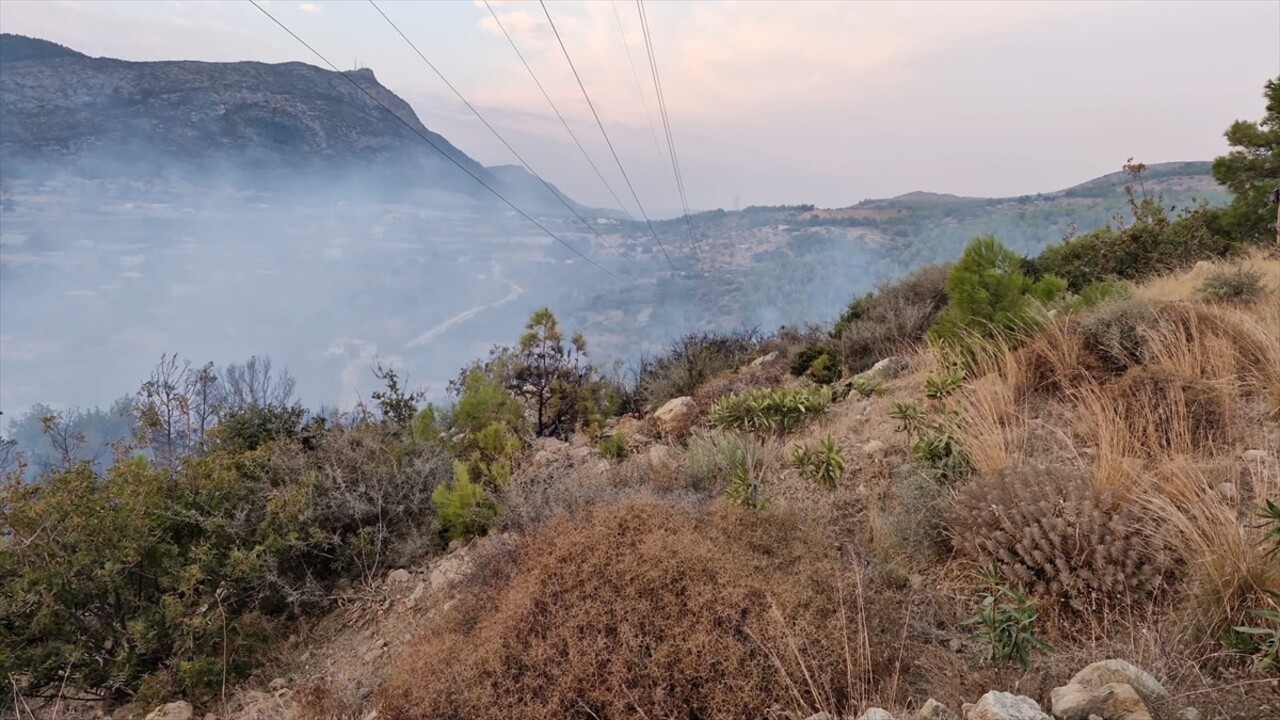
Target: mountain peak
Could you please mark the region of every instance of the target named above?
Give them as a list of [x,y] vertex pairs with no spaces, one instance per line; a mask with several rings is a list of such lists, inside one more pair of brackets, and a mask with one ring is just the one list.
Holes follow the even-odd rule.
[[0,63],[17,62],[29,60],[47,60],[65,57],[87,57],[83,54],[67,47],[51,41],[10,33],[2,33],[0,37]]

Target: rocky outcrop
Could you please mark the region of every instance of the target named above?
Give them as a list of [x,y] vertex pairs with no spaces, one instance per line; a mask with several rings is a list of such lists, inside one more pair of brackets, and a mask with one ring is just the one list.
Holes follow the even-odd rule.
[[1122,683],[1110,683],[1097,688],[1074,683],[1054,689],[1051,694],[1051,711],[1055,720],[1090,720],[1091,716],[1107,720],[1151,720],[1152,716],[1143,700],[1130,685]]
[[683,435],[689,429],[697,410],[696,402],[690,397],[680,397],[671,400],[662,405],[654,414],[654,419],[659,430],[668,437]]
[[1032,698],[999,691],[991,691],[983,695],[977,703],[964,705],[964,720],[1052,720]]
[[1119,659],[1108,659],[1091,664],[1080,671],[1072,678],[1069,684],[1073,684],[1096,690],[1111,684],[1122,684],[1130,686],[1145,703],[1155,704],[1167,701],[1170,697],[1169,691],[1158,681],[1148,673],[1125,660]]

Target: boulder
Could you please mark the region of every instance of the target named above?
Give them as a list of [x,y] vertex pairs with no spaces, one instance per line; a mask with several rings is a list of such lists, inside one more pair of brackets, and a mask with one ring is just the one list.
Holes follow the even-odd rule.
[[1126,684],[1132,687],[1146,704],[1158,704],[1168,700],[1170,696],[1169,691],[1151,675],[1127,661],[1120,659],[1108,659],[1091,664],[1077,673],[1068,684],[1076,684],[1095,689],[1114,683]]
[[943,704],[933,699],[929,699],[915,714],[915,720],[958,720],[958,716]]
[[1051,708],[1053,716],[1059,720],[1085,720],[1095,715],[1108,720],[1153,720],[1144,701],[1130,685],[1123,683],[1111,683],[1095,688],[1073,683],[1051,690]]
[[654,418],[660,431],[666,435],[682,435],[689,427],[697,408],[695,401],[689,396],[671,399],[663,405],[654,413]]
[[387,585],[397,585],[409,582],[411,578],[410,572],[406,569],[400,568],[391,571],[388,575],[386,582]]
[[778,352],[774,351],[754,360],[750,362],[750,367],[761,367],[765,365],[770,364],[777,360],[778,356]]
[[677,462],[670,447],[664,444],[655,444],[649,448],[646,454],[646,460],[652,468],[661,470],[674,468]]
[[645,425],[642,420],[629,416],[618,417],[615,428],[615,432],[623,434],[628,440],[633,440],[646,437]]
[[903,375],[909,368],[909,362],[906,358],[899,356],[893,356],[880,360],[867,371],[857,376],[870,380],[887,381]]
[[867,710],[858,717],[857,720],[894,720],[893,715],[884,709],[873,707]]
[[193,707],[190,703],[183,701],[178,701],[159,706],[146,716],[146,720],[193,720],[194,716],[194,711]]
[[974,704],[966,704],[964,711],[964,720],[1052,720],[1032,698],[999,691],[990,691],[984,695]]

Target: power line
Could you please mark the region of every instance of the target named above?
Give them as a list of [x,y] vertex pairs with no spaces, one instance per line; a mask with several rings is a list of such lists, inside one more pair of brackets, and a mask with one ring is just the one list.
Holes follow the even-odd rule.
[[604,238],[556,189],[528,164],[525,160],[497,130],[461,93],[401,30],[395,22],[391,20],[373,0],[368,0],[373,7],[441,80],[515,157],[525,169],[541,182],[551,194],[557,198],[569,211],[603,242]]
[[540,91],[587,162],[610,194],[621,211],[630,219],[634,219],[589,155],[569,124],[539,80],[512,37],[506,30],[500,19],[487,0],[483,0],[486,7]]
[[593,266],[615,279],[616,275],[599,264],[568,243],[518,207],[451,155],[447,153],[429,138],[410,124],[347,74],[340,71],[333,63],[260,5],[256,0],[248,0],[251,4],[337,73],[417,136],[526,220]]
[[613,11],[622,42],[642,105],[655,147],[665,172],[674,184],[674,178],[666,156],[662,151],[647,103],[646,95],[640,82],[638,74],[627,40],[626,35],[617,5],[617,0],[611,0],[610,5]]
[[624,178],[634,200],[652,235],[662,252],[672,270],[676,271],[674,264],[653,227],[612,143],[575,67],[564,43],[554,24],[544,0],[539,0],[544,12],[577,82],[617,165]]
[[685,189],[672,134],[662,86],[645,11],[641,0],[636,0],[639,15],[659,105],[661,119],[662,119],[677,183],[686,225],[689,233],[691,243],[696,244],[695,236],[689,215],[689,211]]

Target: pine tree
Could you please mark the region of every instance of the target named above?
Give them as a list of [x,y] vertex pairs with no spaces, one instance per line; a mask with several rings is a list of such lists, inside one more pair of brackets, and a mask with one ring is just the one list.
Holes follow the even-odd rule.
[[1234,198],[1225,218],[1228,228],[1245,239],[1254,242],[1263,242],[1274,236],[1280,243],[1280,222],[1277,218],[1277,208],[1268,206],[1266,199],[1280,184],[1280,76],[1266,82],[1264,95],[1266,99],[1266,114],[1259,122],[1235,121],[1224,134],[1232,148],[1227,154],[1216,159],[1212,169],[1215,179],[1233,193]]

